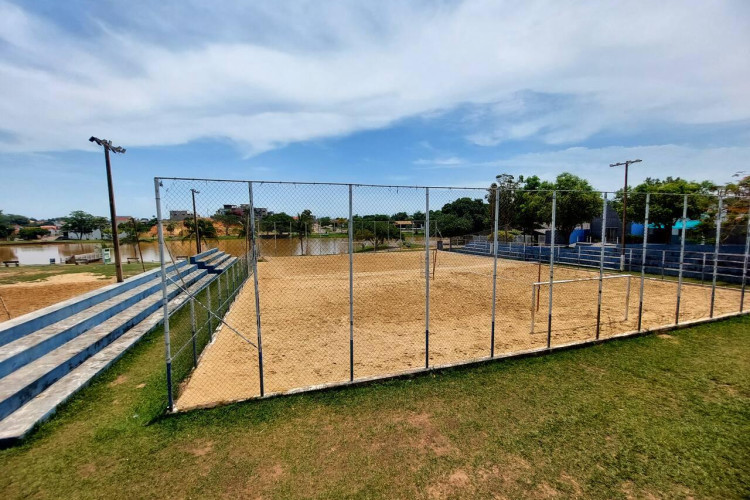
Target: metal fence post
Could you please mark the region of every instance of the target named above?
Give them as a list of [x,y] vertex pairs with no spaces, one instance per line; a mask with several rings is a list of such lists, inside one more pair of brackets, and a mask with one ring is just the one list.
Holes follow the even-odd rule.
[[629,274],[627,277],[626,294],[625,305],[625,309],[623,321],[627,321],[629,316],[629,307],[631,291],[631,277]]
[[212,282],[209,282],[207,286],[206,285],[207,299],[208,317],[207,319],[209,334],[213,335],[213,312],[212,303],[211,286]]
[[429,186],[425,190],[425,201],[426,205],[425,218],[425,234],[424,238],[425,252],[425,278],[426,282],[425,297],[425,367],[429,369],[429,323],[430,301],[430,259],[429,236]]
[[194,299],[191,295],[190,302],[191,328],[192,338],[192,345],[193,355],[194,367],[197,367],[198,358],[197,351],[197,333],[195,313],[195,308]]
[[631,248],[628,253],[628,271],[631,272],[632,270],[632,259],[633,249]]
[[707,253],[703,252],[702,257],[701,277],[701,284],[704,284],[705,272],[706,258],[706,254]]
[[350,335],[349,343],[350,365],[350,381],[353,381],[354,377],[354,364],[353,341],[353,232],[353,187],[350,183],[349,188],[349,208],[348,231],[349,274],[349,311],[350,327],[349,331]]
[[681,244],[679,266],[678,281],[677,296],[675,318],[675,324],[679,324],[679,317],[681,297],[681,292],[683,277],[683,272],[684,258],[686,235],[687,212],[688,204],[688,196],[687,193],[684,197],[682,224]]
[[171,347],[168,298],[165,258],[165,244],[163,230],[161,205],[160,190],[160,182],[158,178],[154,178],[155,195],[159,249],[161,276],[163,322],[165,346],[168,409],[171,413],[174,407],[172,384],[172,366]]
[[537,296],[537,283],[532,284],[531,307],[531,319],[530,334],[534,334],[535,326],[535,313],[536,309],[535,304]]
[[222,297],[221,280],[221,274],[217,274],[216,276],[217,288],[217,310],[220,315],[221,313],[223,301]]
[[552,204],[551,233],[550,261],[549,280],[549,296],[548,317],[547,348],[551,348],[552,315],[553,295],[554,265],[555,231],[556,223],[556,199],[557,201],[556,191],[553,191]]
[[[256,315],[257,341],[259,372],[259,380],[260,396],[264,397],[263,361],[262,348],[261,321],[261,317],[258,280],[257,257],[257,246],[255,226],[255,217],[251,217],[251,239],[252,265],[254,280],[255,303]],[[249,196],[249,205],[250,213],[254,215],[253,186],[253,182],[248,182]]]
[[647,248],[650,200],[650,193],[646,193],[646,198],[645,213],[643,242],[641,264],[641,275],[639,297],[638,325],[637,330],[640,331],[642,327],[643,301],[644,295],[645,272]]
[[666,250],[662,250],[661,273],[661,277],[663,281],[665,278],[666,255]]
[[722,196],[719,194],[718,201],[718,208],[716,218],[716,237],[714,253],[714,258],[712,280],[710,307],[710,318],[713,318],[714,314],[715,298],[717,278],[719,253],[720,247],[721,224],[722,220],[723,200]]
[[741,284],[740,312],[744,311],[744,300],[746,284],[746,278],[748,266],[748,259],[750,252],[750,207],[748,210],[748,222],[746,228],[746,240],[744,256],[743,261],[743,268]]
[[603,284],[604,261],[605,257],[606,237],[607,200],[607,195],[606,191],[603,195],[602,230],[601,228],[602,234],[600,255],[599,270],[598,297],[596,325],[596,339],[599,339],[600,335],[601,313],[602,304]]
[[500,189],[498,184],[495,189],[494,226],[494,231],[493,240],[494,244],[493,269],[492,309],[491,330],[491,346],[490,353],[492,358],[494,358],[495,342],[495,331],[496,309],[496,295],[497,281],[498,237],[499,202],[499,195]]

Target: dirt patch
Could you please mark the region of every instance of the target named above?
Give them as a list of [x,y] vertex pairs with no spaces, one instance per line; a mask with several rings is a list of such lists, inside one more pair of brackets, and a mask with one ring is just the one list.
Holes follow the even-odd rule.
[[573,491],[573,498],[580,498],[584,495],[581,487],[577,480],[568,474],[563,472],[560,477],[560,481],[566,484],[570,485]]
[[[17,283],[9,285],[0,285],[0,294],[12,318],[46,307],[108,285],[115,282],[114,278],[102,278],[102,276],[91,273],[73,273],[52,276],[41,281]],[[0,306],[0,322],[9,319],[5,309]]]
[[670,341],[676,343],[680,342],[679,341],[677,338],[672,335],[666,334],[657,334],[657,337],[662,339]]
[[214,443],[211,441],[200,441],[187,448],[186,447],[186,451],[196,457],[202,457],[213,451]]
[[559,496],[559,492],[554,488],[547,483],[543,482],[536,487],[534,498],[554,498]]
[[78,474],[81,478],[86,479],[93,476],[97,472],[97,468],[95,464],[92,463],[88,463],[83,465],[78,468]]
[[469,496],[473,490],[469,476],[464,470],[459,469],[454,471],[446,478],[441,479],[435,484],[428,486],[427,491],[429,497],[437,499],[447,498],[453,496]]
[[455,451],[455,448],[448,438],[441,433],[432,422],[431,415],[426,413],[409,415],[406,420],[410,426],[418,430],[419,438],[415,444],[415,448],[424,452],[431,452],[437,456],[445,456]]
[[128,380],[127,376],[123,374],[120,374],[114,381],[110,382],[109,386],[117,386],[122,384]]
[[[349,255],[278,257],[258,264],[262,326],[265,393],[349,381]],[[425,367],[425,297],[424,254],[418,251],[354,255],[353,353],[355,378],[383,376]],[[490,353],[490,329],[492,318],[492,259],[440,251],[431,284],[429,365],[434,366],[486,358]],[[540,272],[538,264],[501,260],[498,264],[495,355],[547,346],[548,284],[531,289]],[[222,326],[204,352],[200,364],[182,389],[176,404],[180,410],[259,396],[258,358],[256,349],[229,329]],[[595,338],[596,330],[598,279],[554,285],[551,340],[553,345]],[[613,278],[603,281],[601,337],[637,330],[639,278]],[[645,280],[642,328],[653,328],[673,323],[677,283]],[[256,338],[255,294],[253,285],[243,287],[224,320],[248,338]],[[680,322],[709,317],[710,288],[683,284]],[[739,290],[717,289],[715,315],[737,311]],[[555,279],[564,280],[597,277],[596,271],[559,267],[555,269]],[[540,275],[549,276],[549,270],[543,264]]]

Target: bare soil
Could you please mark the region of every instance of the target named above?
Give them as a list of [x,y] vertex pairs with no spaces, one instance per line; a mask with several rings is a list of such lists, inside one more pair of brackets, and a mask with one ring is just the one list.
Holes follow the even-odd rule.
[[31,282],[22,282],[6,285],[0,285],[0,296],[6,307],[0,303],[0,322],[10,319],[9,315],[13,318],[54,304],[108,285],[114,283],[114,278],[104,278],[100,275],[91,273],[72,273],[51,276],[43,280]]
[[[263,375],[266,393],[349,380],[349,255],[276,257],[258,264],[259,288],[262,318]],[[354,256],[353,354],[355,379],[390,374],[425,367],[425,260],[423,251],[363,254]],[[485,257],[439,251],[430,284],[429,361],[431,367],[489,357],[492,306],[492,260]],[[547,346],[549,284],[536,287],[539,298],[532,294],[532,283],[549,280],[549,266],[501,259],[498,265],[495,336],[495,355]],[[191,377],[182,386],[176,407],[184,409],[259,396],[258,354],[255,348],[226,327],[220,327]],[[595,338],[599,280],[554,284],[551,338],[552,345]],[[603,279],[600,337],[637,330],[640,278],[636,275],[631,280],[625,320],[628,278]],[[642,328],[651,328],[674,323],[677,285],[672,281],[645,280]],[[224,320],[253,342],[257,339],[254,289],[249,279]],[[709,317],[710,288],[683,283],[680,322]],[[714,315],[736,312],[739,308],[739,290],[717,288]],[[598,277],[598,271],[556,267],[554,280]],[[531,333],[532,303],[535,317],[535,330]]]

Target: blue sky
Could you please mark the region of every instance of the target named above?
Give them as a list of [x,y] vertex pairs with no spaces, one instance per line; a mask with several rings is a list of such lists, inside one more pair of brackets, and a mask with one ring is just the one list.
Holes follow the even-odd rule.
[[153,176],[169,176],[426,185],[485,186],[499,173],[538,175],[549,180],[566,170],[588,178],[597,189],[614,190],[621,186],[622,173],[608,168],[609,163],[640,157],[643,161],[631,170],[631,182],[670,175],[726,183],[736,171],[750,170],[750,29],[750,1],[583,1],[251,2],[162,1],[52,1],[16,2],[0,0],[0,178],[3,185],[0,210],[40,217],[63,215],[75,209],[106,215],[107,201],[102,152],[86,140],[92,134],[128,148],[126,155],[113,157],[118,213],[141,216],[154,214]]

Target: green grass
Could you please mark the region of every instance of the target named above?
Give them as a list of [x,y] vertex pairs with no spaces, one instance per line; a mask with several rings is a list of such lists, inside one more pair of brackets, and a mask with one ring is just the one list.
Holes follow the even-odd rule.
[[[112,278],[116,275],[114,264],[99,264],[77,265],[67,264],[65,265],[27,265],[18,267],[0,268],[0,285],[37,281],[42,280],[51,276],[63,274],[86,273],[91,273],[100,275],[102,279]],[[143,266],[139,263],[122,264],[123,276],[126,278],[139,274],[143,272]],[[158,267],[159,263],[150,263],[148,262],[144,264],[147,271]]]
[[669,335],[623,340],[547,356],[470,367],[354,388],[259,401],[158,418],[164,396],[163,343],[157,331],[72,401],[21,446],[0,451],[0,490],[5,498],[198,498],[202,497],[327,498],[350,497],[385,498],[468,497],[537,498],[547,496],[599,498],[740,498],[750,496],[750,318],[740,318],[679,331]]

